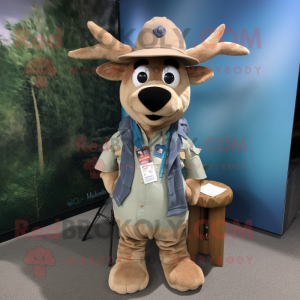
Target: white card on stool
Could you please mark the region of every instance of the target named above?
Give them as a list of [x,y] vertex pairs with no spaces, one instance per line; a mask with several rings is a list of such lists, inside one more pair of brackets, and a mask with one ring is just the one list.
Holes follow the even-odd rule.
[[208,195],[212,197],[216,196],[224,192],[227,189],[221,188],[219,187],[209,183],[203,186],[201,186],[200,192],[204,194]]

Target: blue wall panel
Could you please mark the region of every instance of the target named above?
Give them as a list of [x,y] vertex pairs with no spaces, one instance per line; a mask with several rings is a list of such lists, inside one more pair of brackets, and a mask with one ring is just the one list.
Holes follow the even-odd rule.
[[[209,1],[189,0],[154,0],[150,1],[140,0],[120,0],[120,17],[121,41],[134,44],[137,36],[144,23],[155,16],[165,16],[173,21],[182,31],[189,30],[185,38],[188,49],[202,42],[209,35],[202,32],[209,28],[216,28],[224,22],[226,26],[224,41],[233,41],[246,46],[250,51],[250,55],[241,57],[218,56],[203,64],[215,71],[215,76],[204,84],[191,87],[191,105],[185,114],[190,126],[190,139],[196,139],[196,146],[203,149],[200,155],[204,164],[212,167],[207,171],[208,179],[222,182],[230,186],[234,192],[234,201],[227,207],[226,218],[238,219],[242,224],[250,220],[253,226],[280,234],[282,230],[286,185],[298,74],[300,57],[299,18],[300,4],[299,0],[279,1],[264,0],[242,1],[232,0],[228,1],[218,0]],[[132,27],[134,30],[129,39],[123,39]],[[123,110],[123,116],[127,115]]]

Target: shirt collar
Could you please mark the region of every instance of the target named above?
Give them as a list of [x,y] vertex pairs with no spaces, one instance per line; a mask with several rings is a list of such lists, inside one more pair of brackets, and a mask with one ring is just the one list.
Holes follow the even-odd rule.
[[[162,137],[166,136],[168,131],[170,127],[170,125],[166,126],[165,127],[160,129],[155,132],[151,138],[156,138],[159,134]],[[148,141],[146,134],[143,129],[139,123],[137,123],[137,124],[139,128],[145,144],[149,144],[150,141]],[[146,142],[145,140],[146,138]]]

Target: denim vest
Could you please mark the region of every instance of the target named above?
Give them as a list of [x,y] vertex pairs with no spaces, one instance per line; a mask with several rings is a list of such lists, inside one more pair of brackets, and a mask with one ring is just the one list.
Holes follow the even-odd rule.
[[[167,217],[187,212],[188,208],[186,200],[182,177],[182,173],[179,153],[183,145],[182,138],[187,139],[189,128],[186,119],[182,117],[181,119],[176,122],[172,133],[166,165],[166,170],[168,193],[168,210]],[[133,130],[131,117],[127,116],[120,122],[118,130],[123,144],[121,156],[120,169],[120,175],[116,183],[113,193],[113,197],[118,206],[121,205],[130,191],[133,180],[135,168],[134,157]]]

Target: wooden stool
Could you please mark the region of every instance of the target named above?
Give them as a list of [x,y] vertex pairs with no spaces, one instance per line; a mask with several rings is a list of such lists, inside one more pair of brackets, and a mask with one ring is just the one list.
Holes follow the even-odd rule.
[[188,250],[191,256],[196,256],[200,253],[207,254],[211,257],[212,264],[219,266],[223,266],[224,246],[225,215],[226,206],[232,202],[233,196],[232,190],[224,184],[217,182],[208,180],[204,180],[203,185],[210,183],[219,187],[227,189],[222,193],[214,197],[213,197],[200,193],[198,203],[194,206],[189,205],[188,241]]

